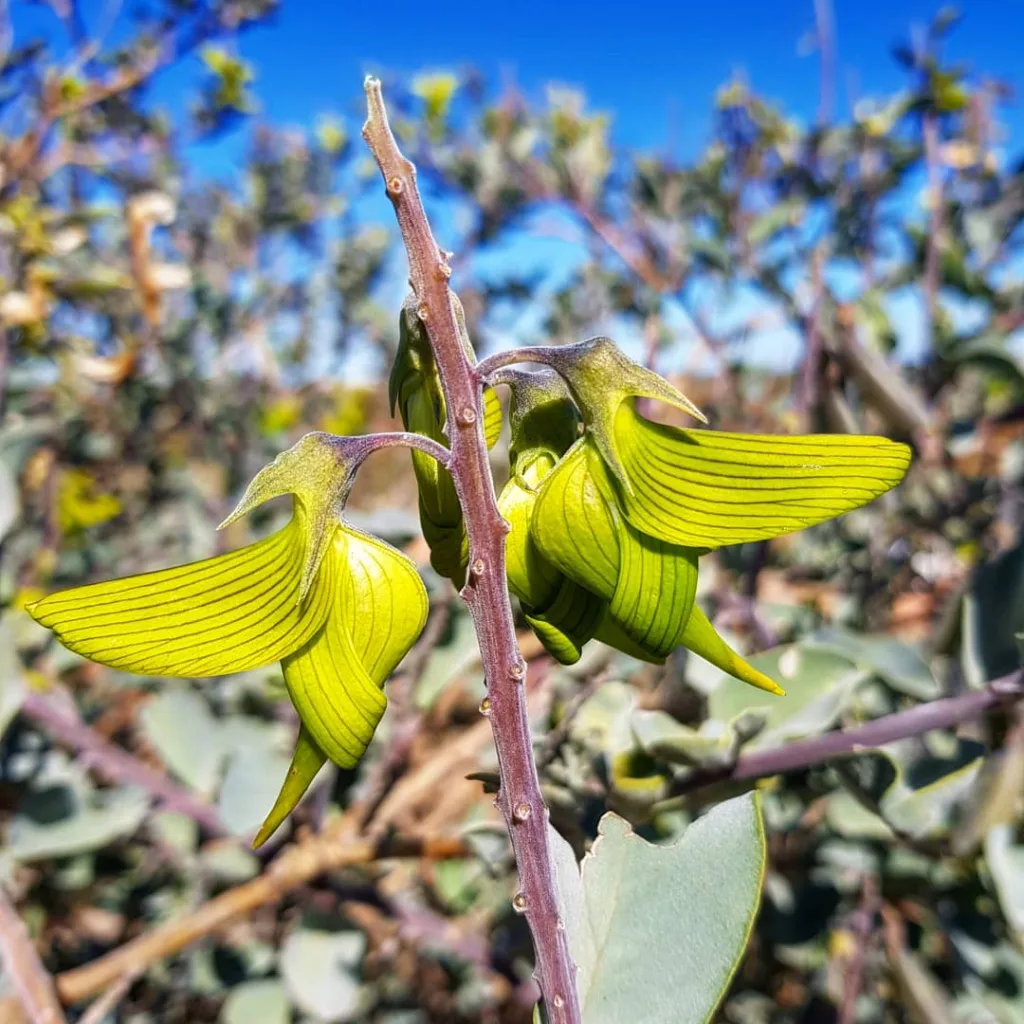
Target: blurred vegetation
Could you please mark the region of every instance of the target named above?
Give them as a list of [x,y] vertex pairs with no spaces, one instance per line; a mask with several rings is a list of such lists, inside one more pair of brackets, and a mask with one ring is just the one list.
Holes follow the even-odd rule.
[[[258,70],[244,61],[245,30],[273,16],[273,0],[153,1],[115,44],[90,35],[73,0],[52,1],[53,32],[18,39],[0,19],[0,772],[1,878],[74,1019],[88,1001],[116,982],[108,1021],[292,1021],[529,1021],[534,994],[527,929],[510,907],[515,871],[488,791],[494,768],[471,629],[450,587],[431,573],[418,532],[413,478],[401,453],[382,453],[358,478],[356,518],[418,559],[434,600],[425,638],[388,687],[391,709],[358,772],[326,772],[292,823],[293,851],[253,855],[246,845],[282,778],[295,727],[277,667],[200,685],[125,676],[73,658],[21,611],[39,591],[193,559],[247,540],[245,524],[214,532],[250,475],[309,429],[346,433],[388,425],[382,382],[395,347],[405,257],[359,135],[358,81],[340,101],[352,105],[305,131],[279,129],[260,116]],[[719,552],[700,598],[720,626],[791,694],[771,705],[691,656],[655,670],[598,647],[570,670],[557,669],[524,632],[542,775],[554,823],[581,853],[610,806],[651,839],[669,839],[725,793],[759,785],[769,831],[769,881],[751,950],[719,1015],[729,1022],[1024,1022],[1024,716],[1010,700],[985,717],[760,781],[697,786],[741,757],[979,688],[1020,668],[1016,634],[1024,629],[1024,382],[1021,259],[1024,165],[1006,154],[998,118],[1008,85],[946,61],[942,44],[957,18],[948,9],[894,52],[905,87],[836,114],[824,58],[821,111],[803,126],[739,77],[719,90],[708,146],[692,160],[617,147],[612,116],[591,111],[581,93],[552,86],[542,98],[493,88],[469,68],[385,81],[405,148],[421,170],[477,347],[612,334],[640,351],[725,429],[873,431],[913,442],[917,457],[905,485],[873,506],[791,538]],[[188,162],[227,133],[247,140],[235,181],[214,183]],[[182,61],[194,75],[188,117],[171,118],[150,96],[153,77]],[[133,946],[104,974],[102,957],[179,917],[196,924],[188,945]],[[803,342],[794,372],[750,366],[751,351],[787,335]],[[522,251],[554,232],[574,254],[560,267],[523,269]],[[398,844],[344,860],[344,837],[365,823]],[[223,924],[191,918],[217,896],[248,911]],[[0,1020],[20,1020],[10,962]],[[919,361],[904,361],[909,332],[924,333]],[[268,531],[285,511],[274,507],[254,528]]]

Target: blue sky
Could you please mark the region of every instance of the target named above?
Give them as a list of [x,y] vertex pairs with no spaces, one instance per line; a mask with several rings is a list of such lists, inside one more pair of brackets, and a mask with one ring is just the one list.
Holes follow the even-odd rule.
[[[518,0],[514,4],[391,0],[387,3],[347,3],[336,0],[285,0],[272,26],[248,35],[241,51],[258,66],[258,89],[270,119],[307,125],[319,111],[351,109],[365,71],[383,69],[407,71],[474,63],[495,79],[509,74],[526,90],[539,92],[549,80],[583,87],[596,107],[615,113],[616,140],[629,146],[661,146],[674,134],[681,155],[692,153],[706,136],[713,92],[736,69],[743,69],[755,87],[809,120],[815,113],[818,95],[818,62],[815,55],[800,56],[798,43],[814,26],[813,0],[682,0],[673,4],[585,3],[575,0]],[[833,0],[839,70],[839,109],[844,109],[851,85],[858,95],[891,91],[902,83],[901,75],[889,53],[891,43],[906,38],[911,23],[925,24],[941,5],[934,0]],[[1017,0],[965,0],[963,20],[950,38],[949,55],[1013,82],[1018,78],[1024,34],[1024,4]],[[1019,111],[1011,119],[1022,125]]]
[[[246,36],[241,52],[258,67],[257,89],[269,120],[309,126],[318,114],[331,111],[361,118],[360,81],[367,71],[415,72],[430,68],[475,64],[495,83],[511,77],[529,94],[538,96],[551,81],[583,88],[593,108],[612,113],[616,143],[635,148],[669,147],[683,160],[699,151],[708,137],[714,92],[739,69],[757,90],[806,122],[815,118],[819,100],[819,59],[802,43],[814,29],[814,0],[685,0],[672,4],[583,3],[578,0],[519,0],[514,4],[389,0],[388,4],[339,3],[328,0],[286,0],[271,26]],[[926,25],[941,5],[933,0],[832,0],[837,60],[835,110],[843,118],[855,99],[893,92],[907,81],[889,53],[892,45],[907,38],[913,24]],[[1019,0],[967,0],[960,6],[964,16],[946,43],[948,56],[1016,85],[1024,30],[1024,3]],[[759,336],[746,354],[759,361],[784,364],[796,356],[801,345],[789,330]],[[915,299],[906,296],[893,310],[908,357],[918,354],[923,333]],[[514,246],[504,255],[519,260],[525,248],[543,259],[568,266],[573,260],[564,245],[533,239],[527,247]],[[1024,127],[1024,112],[1012,106],[1001,113],[1011,134],[1006,146],[1012,153]],[[231,169],[230,147],[198,158],[217,170]]]
[[[244,35],[239,52],[255,66],[262,116],[274,124],[309,128],[324,114],[342,115],[354,130],[362,118],[361,81],[367,71],[409,72],[474,64],[496,84],[511,77],[527,94],[539,97],[552,81],[583,89],[593,108],[613,115],[613,141],[627,147],[667,149],[683,160],[696,154],[707,140],[716,88],[740,70],[756,90],[805,122],[815,118],[819,99],[819,60],[802,42],[814,29],[814,0],[680,0],[674,4],[583,3],[578,0],[517,0],[516,4],[388,0],[387,4],[328,0],[285,0],[270,24]],[[905,40],[913,24],[925,25],[941,5],[937,0],[832,0],[837,60],[835,113],[845,118],[853,100],[892,92],[906,82],[890,53],[892,43]],[[947,54],[975,69],[1019,85],[1019,54],[1024,38],[1024,0],[963,0],[963,19],[947,41]],[[198,174],[234,179],[246,138],[244,129],[216,143],[189,147],[191,162]],[[153,99],[175,113],[182,113],[198,79],[195,59],[162,75],[154,84]],[[571,243],[532,238],[527,247],[513,246],[485,261],[521,260],[525,251],[564,269],[573,263]],[[786,361],[800,347],[791,333],[757,341],[754,356]],[[914,356],[921,323],[911,300],[897,313],[906,355]],[[1000,111],[1010,134],[1004,148],[1015,154],[1024,131],[1024,111],[1018,106]],[[83,9],[89,26],[95,26],[110,0],[84,0]],[[53,14],[40,5],[16,17],[42,24]]]

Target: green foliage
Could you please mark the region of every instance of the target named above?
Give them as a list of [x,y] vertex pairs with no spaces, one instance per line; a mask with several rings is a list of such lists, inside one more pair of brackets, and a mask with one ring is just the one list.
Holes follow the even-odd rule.
[[707,1024],[723,997],[751,931],[760,896],[765,860],[765,840],[756,799],[750,795],[723,803],[688,828],[673,845],[654,846],[631,834],[627,823],[612,814],[602,818],[594,844],[579,870],[570,846],[553,832],[563,913],[573,957],[579,969],[578,981],[584,1019],[590,1024],[624,1024],[635,1019],[639,1009],[651,1024]]
[[[619,149],[614,121],[570,89],[534,97],[492,92],[470,68],[396,79],[403,140],[444,217],[468,334],[483,356],[514,327],[518,342],[565,344],[611,333],[648,365],[687,368],[682,387],[711,420],[713,434],[652,403],[601,412],[615,388],[570,392],[577,409],[531,433],[511,395],[502,438],[495,393],[486,402],[508,539],[523,651],[537,663],[542,645],[573,666],[531,666],[531,702],[542,785],[557,828],[591,867],[613,841],[632,858],[710,857],[714,845],[694,842],[751,782],[687,788],[743,759],[962,693],[1020,665],[1021,369],[1019,357],[1021,166],[999,149],[1003,85],[945,59],[946,17],[896,54],[906,77],[896,93],[862,99],[852,113],[806,127],[744,82],[721,92],[705,148],[690,159]],[[6,55],[0,231],[4,286],[0,307],[0,704],[4,881],[52,971],[74,969],[268,870],[244,849],[284,778],[299,727],[277,662],[182,688],[159,674],[143,679],[88,664],[51,641],[24,610],[49,592],[236,551],[285,527],[289,510],[272,501],[219,536],[213,530],[260,467],[312,429],[347,435],[387,426],[379,377],[411,344],[392,316],[396,233],[364,199],[380,192],[351,118],[328,111],[305,131],[249,122],[260,89],[243,34],[275,5],[234,1],[152,5],[69,70],[42,41],[16,37]],[[472,629],[440,574],[461,583],[466,569],[461,521],[421,459],[417,490],[396,453],[382,453],[362,469],[350,517],[412,558],[443,627],[420,675],[412,657],[387,686],[393,703],[356,768],[326,767],[281,833],[302,838],[352,807],[404,805],[401,827],[466,838],[473,854],[437,864],[401,858],[332,872],[145,971],[124,997],[125,1020],[231,1021],[339,1014],[373,1022],[519,1020],[532,950],[509,901],[516,888],[512,857],[492,814],[493,754],[472,740],[483,690]],[[857,1019],[1024,1020],[1021,894],[1023,764],[1018,711],[1001,707],[983,718],[761,782],[768,862],[765,896],[743,967],[727,988],[720,1016],[738,1024],[781,1024],[844,1012],[850,971],[861,964]],[[689,609],[738,659],[787,688],[785,701],[740,686],[705,657],[638,645],[635,615],[667,616],[671,602],[640,603],[621,551],[644,567],[660,518],[626,489],[653,440],[678,453],[686,436],[871,432],[914,443],[917,457],[905,483],[872,506],[786,538],[708,552]],[[645,954],[636,977],[671,951],[674,963],[632,1000],[707,981],[708,929],[694,933],[667,882],[658,920],[624,955]],[[554,539],[545,548],[535,511],[566,469],[592,465],[593,525],[619,517],[586,558],[560,564]],[[579,226],[568,274],[494,257],[545,228],[552,209]],[[244,142],[237,173],[223,183],[197,175],[181,142],[234,130]],[[182,69],[192,124],[175,124],[148,88],[167,60],[196,51],[206,58]],[[108,767],[110,748],[157,772],[200,806],[171,810]],[[416,413],[409,388],[433,389],[426,432],[446,444],[445,416],[420,337],[419,362],[399,386],[401,419]],[[818,343],[800,373],[760,369],[749,361],[785,333]],[[305,750],[284,802],[290,808],[323,762],[320,751]],[[703,999],[718,999],[743,936],[736,935]],[[638,835],[595,837],[608,808],[625,818]],[[739,894],[718,880],[689,903]],[[751,850],[749,833],[717,857],[718,865]],[[102,740],[99,753],[79,754],[80,727]],[[634,900],[615,909],[628,916],[649,892],[629,875]],[[370,674],[376,692],[394,667],[385,658]],[[918,333],[925,338],[919,361],[900,359]],[[592,431],[572,456],[577,417]],[[919,332],[907,305],[930,311]],[[673,488],[673,514],[694,488]],[[711,543],[673,534],[660,545]],[[418,543],[417,512],[435,560]],[[423,519],[425,483],[437,490]]]

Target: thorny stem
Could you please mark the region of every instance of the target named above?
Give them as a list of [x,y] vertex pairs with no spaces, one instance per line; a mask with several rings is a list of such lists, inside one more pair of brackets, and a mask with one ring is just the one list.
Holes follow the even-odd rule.
[[534,941],[537,977],[548,1018],[555,1024],[582,1024],[573,964],[559,910],[554,869],[548,834],[548,813],[541,794],[532,748],[525,693],[526,664],[518,648],[506,581],[505,546],[508,527],[498,511],[483,429],[481,374],[466,360],[448,284],[451,271],[447,254],[439,250],[417,190],[415,166],[403,156],[390,129],[378,79],[368,77],[365,83],[369,114],[362,133],[381,171],[398,220],[409,258],[410,280],[432,347],[448,413],[451,473],[462,507],[469,545],[469,574],[461,595],[469,607],[479,644],[487,684],[490,720],[500,768],[500,791],[496,802],[505,818],[516,859],[521,888],[513,905],[526,915]]

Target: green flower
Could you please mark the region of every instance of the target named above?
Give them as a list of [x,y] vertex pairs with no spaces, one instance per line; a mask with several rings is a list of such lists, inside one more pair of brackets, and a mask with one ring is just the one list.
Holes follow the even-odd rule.
[[[716,548],[770,538],[808,527],[866,504],[902,480],[910,460],[909,448],[884,438],[846,435],[761,436],[679,428],[650,422],[636,410],[635,397],[654,397],[694,413],[694,406],[666,382],[627,360],[605,339],[541,352],[563,377],[585,425],[584,435],[568,446],[564,429],[553,446],[536,439],[517,456],[500,504],[512,527],[508,541],[509,583],[543,644],[556,659],[570,664],[591,636],[651,662],[661,662],[678,646],[686,647],[733,676],[770,692],[782,693],[781,687],[748,664],[722,640],[696,602],[698,556]],[[491,378],[523,390],[524,398],[513,398],[513,438],[517,427],[516,404],[536,402],[521,375],[504,372]]]
[[524,616],[547,650],[565,665],[579,660],[583,645],[594,636],[604,614],[604,602],[549,562],[541,553],[530,527],[539,489],[566,450],[579,438],[580,417],[561,378],[550,371],[534,374],[506,372],[503,381],[512,385],[510,404],[510,477],[498,500],[499,509],[511,528],[506,541],[507,578],[510,590],[519,599]]
[[327,759],[345,768],[353,767],[363,755],[387,704],[381,687],[421,632],[427,615],[427,593],[412,561],[391,547],[342,523],[341,514],[355,471],[336,438],[323,434],[309,434],[256,476],[225,526],[275,496],[293,495],[293,516],[287,525],[271,536],[236,551],[188,565],[71,589],[44,598],[27,607],[30,614],[72,650],[99,663],[138,674],[194,678],[245,672],[280,660],[287,689],[302,722],[295,753],[278,799],[255,839],[256,846],[266,840],[294,807]]
[[[429,339],[418,313],[415,297],[410,295],[403,307],[400,317],[400,341],[389,382],[389,396],[392,415],[398,410],[406,430],[418,433],[447,446],[445,402]],[[431,564],[436,571],[462,588],[468,563],[468,543],[460,504],[451,475],[431,457],[413,449],[411,455],[418,488],[421,529],[431,552]],[[488,447],[493,447],[501,430],[501,408],[493,389],[484,391],[484,429]],[[472,363],[475,357],[465,326],[464,312],[457,296],[451,294],[466,353]]]

